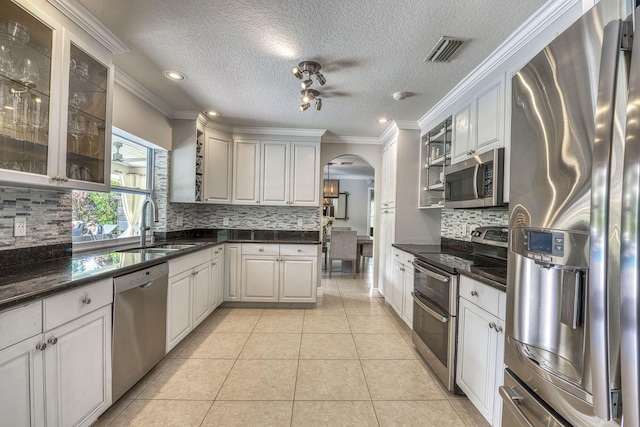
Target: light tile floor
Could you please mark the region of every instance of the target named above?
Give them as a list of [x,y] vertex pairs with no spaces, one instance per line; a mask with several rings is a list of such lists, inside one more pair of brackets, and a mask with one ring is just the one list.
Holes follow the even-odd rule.
[[465,396],[456,396],[445,390],[414,350],[409,329],[377,293],[369,291],[373,280],[371,262],[358,278],[333,272],[333,278],[322,277],[323,294],[315,309],[257,309],[219,308],[166,356],[164,360],[99,418],[95,426],[376,426],[489,426]]

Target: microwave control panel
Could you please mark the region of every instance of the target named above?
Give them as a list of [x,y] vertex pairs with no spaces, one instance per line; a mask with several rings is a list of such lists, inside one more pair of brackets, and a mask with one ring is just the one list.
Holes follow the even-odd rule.
[[484,170],[483,175],[484,173],[483,187],[484,191],[482,192],[484,197],[493,197],[493,172],[494,174],[493,165],[493,161],[488,162],[483,166]]

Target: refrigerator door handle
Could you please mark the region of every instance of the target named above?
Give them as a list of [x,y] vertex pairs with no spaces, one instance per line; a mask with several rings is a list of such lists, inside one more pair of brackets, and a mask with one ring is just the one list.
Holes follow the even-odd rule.
[[638,258],[640,246],[638,219],[640,215],[640,50],[640,36],[633,37],[633,53],[630,65],[628,91],[626,133],[624,156],[623,189],[621,227],[620,282],[621,372],[622,404],[624,413],[625,425],[638,427],[640,420],[640,411],[638,405],[640,397],[640,351],[638,342],[640,314],[639,310],[640,262]]
[[609,211],[608,207],[612,144],[613,140],[615,104],[615,95],[622,24],[622,20],[615,20],[608,23],[604,29],[600,64],[593,149],[590,226],[589,281],[589,304],[591,368],[593,389],[593,404],[594,414],[604,420],[612,419],[611,400],[608,321],[608,291],[607,270]]

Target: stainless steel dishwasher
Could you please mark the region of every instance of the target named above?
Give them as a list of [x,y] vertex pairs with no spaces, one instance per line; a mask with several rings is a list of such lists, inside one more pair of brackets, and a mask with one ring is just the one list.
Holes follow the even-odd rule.
[[165,356],[166,322],[168,279],[168,264],[164,263],[159,265],[114,278],[113,336],[112,351],[112,394],[114,402],[119,398],[157,364]]

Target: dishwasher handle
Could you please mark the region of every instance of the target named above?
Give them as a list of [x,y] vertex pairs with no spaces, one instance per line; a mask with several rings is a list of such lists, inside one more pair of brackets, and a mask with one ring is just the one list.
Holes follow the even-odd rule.
[[155,281],[159,279],[168,277],[168,263],[163,263],[158,265],[140,270],[121,276],[115,277],[113,281],[114,285],[114,293],[116,294],[127,291],[134,288],[145,288],[150,286]]

